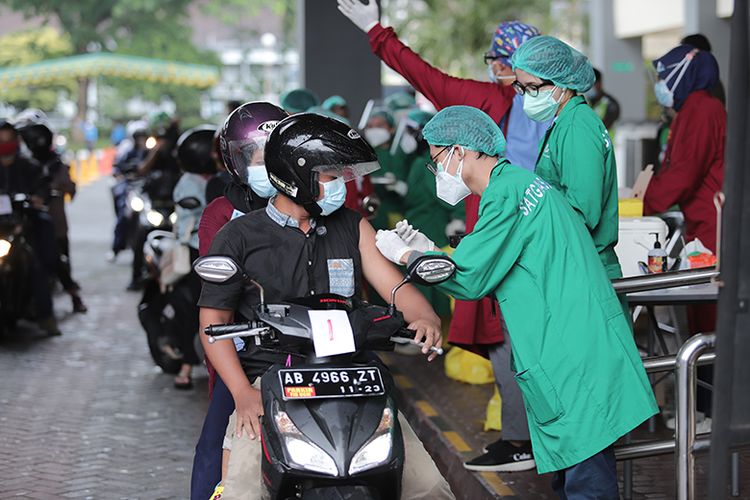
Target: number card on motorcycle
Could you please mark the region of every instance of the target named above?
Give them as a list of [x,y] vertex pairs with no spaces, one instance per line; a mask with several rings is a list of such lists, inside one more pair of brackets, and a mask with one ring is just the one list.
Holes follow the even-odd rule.
[[315,351],[317,357],[322,357],[355,352],[354,334],[346,311],[336,310],[312,310],[308,311],[313,335],[313,340]]

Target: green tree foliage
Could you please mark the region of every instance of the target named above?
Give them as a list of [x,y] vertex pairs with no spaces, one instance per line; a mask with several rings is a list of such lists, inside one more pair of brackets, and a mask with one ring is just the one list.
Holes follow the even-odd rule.
[[[72,53],[72,45],[68,37],[60,35],[57,30],[49,27],[39,29],[27,30],[0,37],[0,67],[8,67],[33,63],[48,59],[67,56]],[[72,93],[75,88],[75,81],[72,81],[51,86],[46,86],[8,89],[0,88],[0,100],[20,108],[33,107],[44,109],[50,109],[54,107],[59,92]]]
[[[279,41],[282,51],[295,45],[295,21],[297,0],[211,0],[204,5],[206,13],[224,22],[229,29],[238,29],[243,19],[261,15],[265,9],[281,19],[281,37]],[[252,33],[252,35],[258,36],[263,33]]]
[[[134,47],[140,48],[138,54],[157,58],[161,56],[157,49],[164,46],[169,39],[168,34],[172,36],[172,43],[179,45],[186,53],[190,53],[191,43],[183,44],[190,35],[184,33],[184,27],[187,23],[187,8],[193,0],[0,0],[0,4],[5,5],[29,17],[41,17],[55,22],[59,25],[64,36],[69,39],[74,55],[103,49],[116,50],[122,46],[124,53],[136,53]],[[86,89],[88,85],[88,79],[83,78],[78,81],[78,110],[77,121],[82,120],[88,106]],[[176,54],[179,49],[169,51]]]
[[519,20],[534,25],[547,32],[551,24],[549,17],[551,0],[382,0],[384,21],[393,26],[402,38],[413,49],[434,65],[453,75],[464,77],[485,78],[486,70],[482,57],[489,48],[493,31],[502,20]]

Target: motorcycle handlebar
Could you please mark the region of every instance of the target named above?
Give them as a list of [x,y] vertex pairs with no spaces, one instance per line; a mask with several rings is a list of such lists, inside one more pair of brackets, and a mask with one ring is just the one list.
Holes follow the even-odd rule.
[[[392,342],[400,344],[413,344],[422,347],[425,343],[414,341],[417,331],[403,327],[398,329],[395,333],[390,339]],[[444,355],[444,349],[435,346],[431,346],[429,350],[436,353],[439,355]]]
[[211,325],[205,328],[204,332],[206,335],[213,336],[235,333],[240,332],[247,331],[253,328],[253,325],[250,323],[238,323],[236,324],[225,324]]

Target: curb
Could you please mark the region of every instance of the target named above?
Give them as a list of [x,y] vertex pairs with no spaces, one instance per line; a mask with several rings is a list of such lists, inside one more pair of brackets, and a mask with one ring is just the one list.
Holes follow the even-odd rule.
[[420,389],[414,386],[409,378],[400,371],[396,360],[391,354],[381,353],[380,357],[387,365],[392,373],[397,388],[399,408],[409,422],[451,487],[457,499],[486,500],[493,499],[516,500],[521,498],[503,480],[498,473],[491,472],[476,473],[465,469],[463,464],[475,451],[466,442],[462,436],[440,417],[439,413],[430,403]]

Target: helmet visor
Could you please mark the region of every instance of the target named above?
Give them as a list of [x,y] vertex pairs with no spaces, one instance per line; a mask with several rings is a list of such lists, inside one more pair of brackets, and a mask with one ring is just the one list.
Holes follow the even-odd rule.
[[264,165],[264,148],[267,138],[265,134],[250,138],[231,141],[229,143],[229,149],[231,154],[232,164],[237,174],[241,176],[244,183],[247,183],[247,167],[254,166]]
[[344,182],[363,177],[382,168],[377,161],[370,161],[353,164],[322,166],[316,166],[311,170],[324,174],[339,178],[343,178]]

